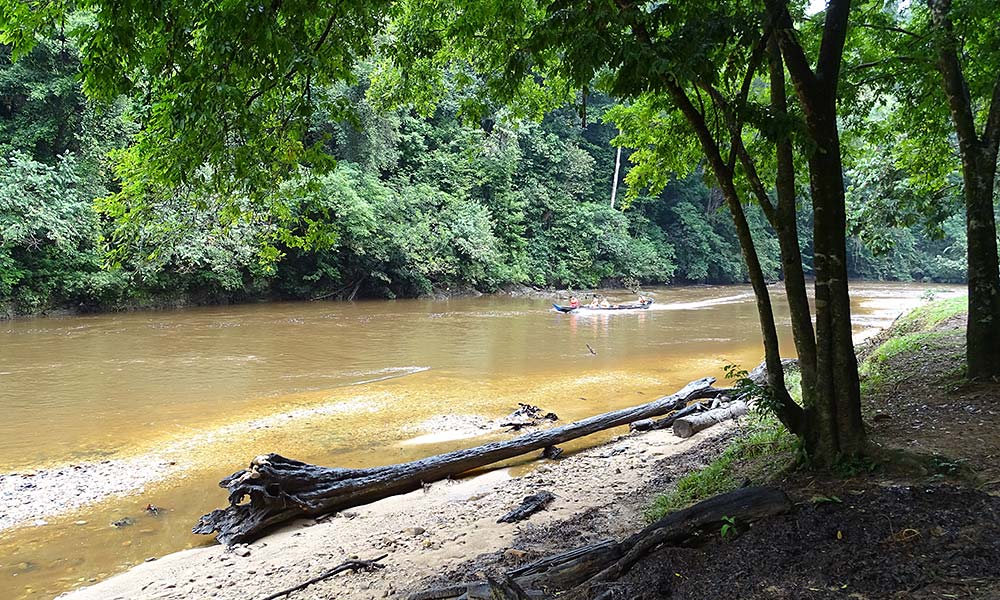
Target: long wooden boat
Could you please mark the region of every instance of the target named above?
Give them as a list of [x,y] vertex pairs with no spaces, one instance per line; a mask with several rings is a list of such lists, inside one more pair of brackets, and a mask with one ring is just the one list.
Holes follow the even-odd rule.
[[653,302],[650,298],[646,303],[630,303],[613,305],[606,307],[594,307],[582,305],[578,307],[564,306],[553,303],[553,308],[557,311],[564,313],[576,311],[609,311],[632,310],[640,310],[649,308]]

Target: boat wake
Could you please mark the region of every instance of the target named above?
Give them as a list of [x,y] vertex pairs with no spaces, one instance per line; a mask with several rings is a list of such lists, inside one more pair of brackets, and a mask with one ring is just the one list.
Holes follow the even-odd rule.
[[741,303],[754,298],[751,292],[694,302],[680,303],[656,303],[651,306],[649,310],[697,310],[721,305]]

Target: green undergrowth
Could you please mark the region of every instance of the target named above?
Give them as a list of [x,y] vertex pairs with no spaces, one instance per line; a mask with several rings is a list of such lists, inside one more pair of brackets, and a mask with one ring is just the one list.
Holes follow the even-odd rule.
[[966,312],[968,300],[966,295],[934,301],[916,308],[900,317],[897,322],[893,325],[892,329],[901,333],[926,332],[932,329],[941,323],[951,318]]
[[652,522],[671,512],[681,509],[706,498],[736,489],[744,479],[756,480],[780,469],[788,463],[796,447],[796,440],[774,416],[754,413],[750,416],[738,435],[723,452],[720,456],[703,469],[689,474],[678,480],[675,487],[656,498],[645,516]]
[[956,345],[956,336],[961,336],[961,331],[949,329],[937,329],[941,324],[967,311],[967,298],[962,296],[937,301],[919,307],[902,316],[885,334],[881,344],[868,354],[859,367],[863,395],[868,396],[876,394],[887,386],[899,383],[912,375],[913,368],[900,368],[901,364],[914,366],[930,361],[939,367],[943,360],[955,364],[955,368],[947,375],[947,379],[964,379],[964,356],[961,342]]

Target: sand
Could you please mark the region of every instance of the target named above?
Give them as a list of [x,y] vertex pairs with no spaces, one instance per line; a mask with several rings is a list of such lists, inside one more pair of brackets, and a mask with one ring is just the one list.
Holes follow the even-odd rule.
[[[384,568],[369,572],[344,572],[292,595],[292,600],[395,598],[501,564],[521,563],[593,540],[621,537],[645,524],[643,514],[654,496],[674,479],[710,460],[722,449],[722,440],[739,424],[725,423],[687,439],[675,438],[669,430],[623,435],[604,444],[555,461],[546,460],[516,477],[506,468],[459,480],[438,482],[420,491],[387,499],[322,518],[296,521],[250,544],[228,549],[220,545],[183,551],[148,562],[100,583],[59,596],[65,600],[116,600],[212,598],[242,600],[259,598],[307,580],[350,558],[370,559],[385,553]],[[528,495],[541,490],[553,492],[557,498],[545,510],[518,524],[502,524],[495,522]]]

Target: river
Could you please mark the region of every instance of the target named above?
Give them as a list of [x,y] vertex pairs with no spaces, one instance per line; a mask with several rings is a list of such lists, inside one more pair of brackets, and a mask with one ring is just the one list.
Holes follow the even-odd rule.
[[[197,517],[225,502],[217,480],[243,467],[253,456],[271,451],[311,462],[352,467],[400,462],[482,442],[478,424],[507,414],[523,401],[557,413],[564,422],[652,400],[704,375],[721,377],[727,363],[755,367],[762,355],[754,303],[748,287],[691,286],[649,289],[657,301],[649,310],[566,315],[550,310],[547,299],[490,296],[434,300],[286,303],[23,320],[0,323],[0,473],[42,474],[61,472],[84,498],[92,478],[120,473],[117,495],[64,511],[40,501],[28,516],[9,511],[0,545],[0,598],[47,598],[176,550],[214,542],[189,532]],[[929,285],[854,283],[852,294],[857,332],[886,325],[903,310],[917,304]],[[786,309],[774,289],[784,354],[793,356]],[[30,476],[5,493],[16,495],[32,485]],[[110,523],[128,517],[135,524],[114,528]],[[162,509],[155,515],[142,510],[149,503]],[[610,291],[609,296],[632,300],[626,293]]]

